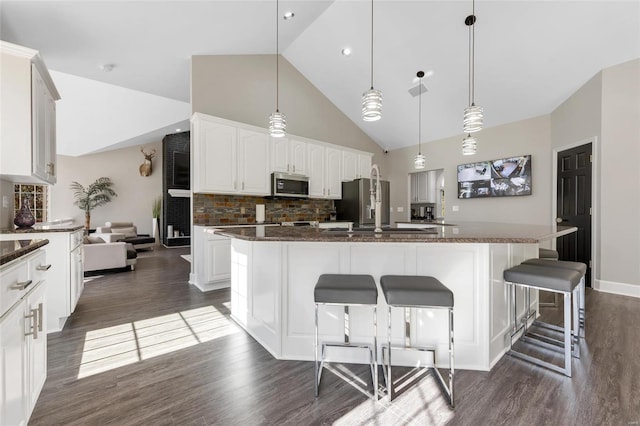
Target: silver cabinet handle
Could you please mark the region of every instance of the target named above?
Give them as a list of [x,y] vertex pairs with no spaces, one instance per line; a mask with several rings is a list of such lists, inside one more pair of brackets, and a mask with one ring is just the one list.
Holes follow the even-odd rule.
[[31,314],[29,315],[25,315],[25,319],[31,319],[29,327],[31,331],[25,333],[25,336],[33,335],[34,339],[37,339],[38,333],[38,329],[37,325],[38,319],[38,309],[31,309]]
[[25,289],[32,284],[32,280],[28,280],[26,281],[17,283],[9,287],[12,289],[17,290],[23,290]]
[[287,164],[287,171],[288,173],[290,169],[290,165],[288,164]]
[[38,331],[41,332],[43,331],[43,303],[39,303],[37,311],[38,311]]
[[327,192],[327,195],[330,195],[330,187]]
[[295,174],[295,163],[293,166],[293,171]]
[[40,265],[36,267],[36,270],[41,271],[47,271],[51,268],[51,264],[47,264],[49,265]]
[[246,183],[242,182],[242,190],[246,189],[245,188],[245,184]]

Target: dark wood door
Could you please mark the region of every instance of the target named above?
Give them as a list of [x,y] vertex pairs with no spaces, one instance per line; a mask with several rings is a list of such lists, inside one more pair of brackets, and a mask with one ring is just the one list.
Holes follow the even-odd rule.
[[559,225],[577,226],[578,232],[557,238],[557,248],[560,260],[583,262],[588,266],[585,285],[590,286],[591,264],[591,250],[592,164],[592,143],[581,146],[564,151],[558,153],[557,176],[557,221]]

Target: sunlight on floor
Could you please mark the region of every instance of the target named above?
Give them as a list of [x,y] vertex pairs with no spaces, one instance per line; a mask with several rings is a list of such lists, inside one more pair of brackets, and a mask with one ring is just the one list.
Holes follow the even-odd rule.
[[199,308],[87,332],[85,339],[81,363],[78,375],[79,379],[175,351],[239,332],[239,328],[221,313],[212,306]]

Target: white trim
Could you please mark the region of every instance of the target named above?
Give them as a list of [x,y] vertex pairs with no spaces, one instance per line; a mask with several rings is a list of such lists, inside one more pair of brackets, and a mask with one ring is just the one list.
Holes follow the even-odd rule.
[[[592,145],[592,152],[591,207],[592,207],[591,220],[591,286],[595,288],[596,282],[596,278],[598,275],[598,262],[595,255],[598,244],[597,238],[600,226],[598,214],[599,200],[599,143],[597,135],[589,138],[558,147],[553,148],[552,163],[552,184],[551,192],[552,196],[551,203],[551,222],[552,226],[556,224],[557,210],[557,171],[558,153],[573,148],[591,143]],[[552,248],[556,249],[555,241],[553,241]]]
[[631,284],[600,280],[595,280],[594,289],[602,292],[620,295],[633,297],[640,298],[640,285]]

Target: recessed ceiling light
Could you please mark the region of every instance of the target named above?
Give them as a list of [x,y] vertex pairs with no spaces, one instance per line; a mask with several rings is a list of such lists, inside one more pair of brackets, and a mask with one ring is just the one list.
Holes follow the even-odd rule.
[[295,16],[294,12],[288,11],[283,16],[283,17],[285,20],[289,20],[293,18]]
[[104,72],[110,72],[114,69],[115,65],[116,64],[103,64],[99,66],[99,69]]
[[175,132],[179,132],[182,130],[179,128],[174,129],[177,131]]
[[347,47],[346,47],[342,49],[341,52],[343,56],[350,56],[352,52],[351,48]]

